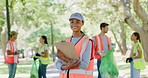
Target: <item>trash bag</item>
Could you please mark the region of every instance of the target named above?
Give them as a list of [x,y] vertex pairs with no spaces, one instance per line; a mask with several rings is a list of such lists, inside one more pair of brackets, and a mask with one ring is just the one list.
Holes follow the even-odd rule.
[[36,61],[34,61],[31,68],[30,74],[30,78],[38,78],[38,70]]
[[105,57],[104,55],[101,61],[100,70],[99,68],[102,78],[117,78],[119,74],[115,61],[113,53],[115,51],[113,49],[109,50],[109,51],[105,53]]

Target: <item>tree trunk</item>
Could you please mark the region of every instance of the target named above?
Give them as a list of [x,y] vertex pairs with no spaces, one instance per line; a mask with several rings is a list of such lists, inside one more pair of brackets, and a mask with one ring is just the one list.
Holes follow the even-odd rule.
[[126,43],[126,36],[124,23],[123,21],[119,21],[121,29],[121,33],[120,34],[122,47],[123,53],[122,51],[123,55],[125,55],[127,50]]
[[148,61],[148,39],[147,41],[148,37],[148,33],[144,33],[146,34],[142,34],[146,36],[141,36],[141,39],[144,51],[146,61]]
[[122,54],[124,54],[123,50],[120,43],[117,38],[115,33],[112,29],[111,31],[115,39],[115,41],[116,41],[119,48]]
[[[124,22],[123,21],[119,21],[120,26],[119,24],[121,32],[120,33],[120,40],[119,42],[116,36],[116,35],[112,29],[112,32],[113,34],[115,39],[122,54],[123,55],[125,55],[127,50],[126,43],[126,36]],[[117,4],[116,7],[114,2],[116,1],[111,0],[110,3],[113,8],[114,6],[115,12],[119,11],[119,7]],[[116,18],[120,17],[118,15],[114,18],[113,23],[116,19]],[[114,16],[117,14],[113,15]]]
[[7,34],[6,27],[3,27],[3,29],[1,33],[1,37],[2,47],[2,51],[5,59],[6,46],[7,40],[8,42]]

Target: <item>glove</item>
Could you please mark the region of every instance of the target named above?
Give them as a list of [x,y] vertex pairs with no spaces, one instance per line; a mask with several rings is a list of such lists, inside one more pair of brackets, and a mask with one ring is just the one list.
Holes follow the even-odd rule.
[[36,56],[42,56],[38,53],[36,53]]
[[37,58],[38,59],[39,58],[33,57],[33,59],[35,62]]
[[130,58],[128,58],[126,59],[126,63],[131,63],[133,60],[131,56]]

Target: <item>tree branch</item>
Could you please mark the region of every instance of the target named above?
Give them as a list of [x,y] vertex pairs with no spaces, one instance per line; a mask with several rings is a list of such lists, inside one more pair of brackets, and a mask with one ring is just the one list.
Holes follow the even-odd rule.
[[[146,23],[147,24],[148,23],[148,15],[145,11],[141,6],[139,2],[139,0],[133,0],[135,2],[133,3],[134,10],[136,13],[142,20],[144,24]],[[148,25],[147,26],[148,26]]]
[[125,21],[132,29],[139,32],[143,32],[143,30],[135,21],[132,15],[131,14],[130,9],[127,8],[129,7],[124,7]]
[[126,18],[125,20],[128,25],[134,30],[140,32],[144,31],[141,29],[142,28],[138,26],[133,17],[129,17],[131,18]]
[[122,46],[118,40],[118,39],[113,29],[111,29],[111,31],[115,39],[115,41],[116,41],[119,48],[122,54],[125,54],[122,48]]

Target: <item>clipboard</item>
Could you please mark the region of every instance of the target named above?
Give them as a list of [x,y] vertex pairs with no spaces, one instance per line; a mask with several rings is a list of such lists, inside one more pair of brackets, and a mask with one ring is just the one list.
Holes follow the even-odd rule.
[[72,42],[57,42],[59,43],[55,43],[56,48],[62,52],[67,58],[72,59],[79,59],[78,55]]

